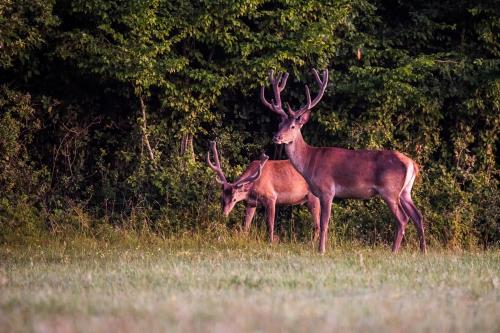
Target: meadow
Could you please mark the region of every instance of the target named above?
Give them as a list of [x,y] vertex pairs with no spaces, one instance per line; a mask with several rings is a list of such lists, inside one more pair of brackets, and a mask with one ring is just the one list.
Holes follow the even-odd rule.
[[317,254],[315,245],[305,242],[282,242],[270,245],[260,236],[186,234],[171,238],[116,232],[113,237],[102,238],[77,235],[58,235],[0,245],[0,332],[7,332],[228,332],[249,331],[332,332],[336,331],[435,332],[500,332],[500,253],[499,249],[460,251],[431,248],[427,255],[422,255],[411,245],[406,244],[398,255],[391,255],[389,245],[372,247],[352,245],[331,246],[323,257]]

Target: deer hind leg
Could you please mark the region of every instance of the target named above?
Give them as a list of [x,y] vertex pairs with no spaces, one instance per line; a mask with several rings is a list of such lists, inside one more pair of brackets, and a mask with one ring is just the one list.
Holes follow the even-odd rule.
[[426,246],[425,235],[424,231],[423,218],[421,213],[416,207],[412,200],[410,193],[404,190],[400,198],[401,205],[406,213],[412,220],[417,230],[420,245],[420,249],[423,253],[427,252]]
[[397,223],[397,228],[395,237],[392,249],[393,253],[397,253],[399,251],[403,237],[404,237],[405,229],[408,223],[409,218],[398,199],[383,198],[387,204],[392,213],[396,219]]
[[313,195],[314,194],[309,193],[307,197],[307,206],[310,213],[313,219],[314,225],[313,242],[316,242],[318,240],[320,231],[320,203],[318,198]]

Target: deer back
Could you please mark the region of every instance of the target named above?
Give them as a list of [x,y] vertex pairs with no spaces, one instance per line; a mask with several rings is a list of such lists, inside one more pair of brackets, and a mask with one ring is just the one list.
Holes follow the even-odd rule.
[[[274,198],[278,203],[285,204],[297,204],[304,201],[309,191],[307,183],[304,179],[295,169],[289,160],[276,160],[272,161],[268,161],[264,167],[263,166],[261,177],[257,180],[255,182],[251,191],[254,196],[265,198]],[[249,175],[252,171],[252,168],[256,168],[258,166],[252,164],[259,161],[253,161],[242,176],[248,171]]]

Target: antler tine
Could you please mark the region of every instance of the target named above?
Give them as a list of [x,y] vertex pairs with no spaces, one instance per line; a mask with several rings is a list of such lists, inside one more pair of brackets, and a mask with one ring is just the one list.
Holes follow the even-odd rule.
[[320,79],[319,75],[316,69],[313,69],[313,73],[316,81],[319,86],[319,91],[316,97],[311,102],[310,92],[308,87],[306,84],[306,92],[307,104],[303,107],[297,112],[296,116],[299,116],[316,106],[321,99],[322,98],[327,86],[328,78],[328,70],[324,70],[322,74],[322,79]]
[[275,98],[274,101],[273,105],[276,109],[280,109],[282,108],[281,97],[280,95],[281,91],[279,86],[279,82],[280,84],[282,74],[280,72],[278,75],[278,79],[271,82]]
[[274,109],[280,113],[282,112],[284,113],[282,106],[281,95],[280,95],[284,88],[285,88],[288,77],[288,73],[279,72],[277,78],[271,81],[272,86],[275,97],[273,104]]
[[319,76],[319,74],[317,70],[313,68],[313,72],[315,79],[318,84],[319,85],[321,86],[323,82],[322,81]]
[[217,148],[216,141],[212,141],[210,142],[211,146],[211,149],[214,155],[215,162],[217,167],[220,168],[221,168],[219,156]]
[[319,75],[316,69],[313,69],[313,73],[315,77],[315,79],[317,83],[321,88],[325,87],[326,89],[326,85],[328,80],[328,74],[329,76],[328,70],[324,70],[322,74],[322,79],[320,79]]
[[278,73],[278,76],[275,80],[274,75],[274,71],[270,69],[269,76],[269,80],[271,84],[273,91],[274,95],[274,99],[271,100],[271,103],[266,100],[265,95],[265,90],[264,86],[261,87],[260,98],[262,103],[268,108],[282,117],[287,118],[287,116],[283,109],[280,94],[285,87],[288,76],[288,73],[282,74],[284,73]]
[[311,108],[311,100],[310,91],[308,85],[305,85],[306,96],[307,104],[306,103],[307,109],[309,109]]
[[210,157],[210,152],[207,152],[207,163],[211,169],[212,169],[217,173],[218,179],[216,178],[219,183],[227,183],[226,177],[225,176],[221,168],[219,157],[215,141],[210,141],[210,149],[212,152],[214,156],[215,161],[215,165],[211,162]]
[[272,68],[269,72],[269,81],[272,83],[274,80],[274,71]]
[[270,157],[263,153],[262,152],[259,163],[259,168],[256,173],[252,175],[240,180],[233,185],[238,186],[240,186],[246,183],[248,183],[257,180],[260,176],[262,172],[262,170],[269,158]]
[[262,103],[268,108],[274,111],[272,104],[267,101],[265,97],[265,90],[264,86],[261,86],[260,97]]
[[297,112],[293,110],[288,102],[285,104],[287,105],[288,113],[289,113],[291,117],[295,117],[296,113]]
[[282,79],[283,75],[283,73],[282,72],[278,72],[277,78],[276,79],[274,83],[273,81],[273,85],[275,83],[279,86],[280,83]]
[[287,82],[288,76],[289,78],[289,73],[285,72],[285,73],[282,78],[279,82],[279,85],[278,85],[280,93],[285,87]]

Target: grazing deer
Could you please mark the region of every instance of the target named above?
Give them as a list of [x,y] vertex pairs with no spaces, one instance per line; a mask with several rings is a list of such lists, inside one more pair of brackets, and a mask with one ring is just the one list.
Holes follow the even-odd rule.
[[325,249],[332,202],[334,197],[347,198],[367,199],[379,194],[386,203],[397,221],[397,231],[392,249],[395,254],[399,249],[409,217],[413,220],[418,233],[421,251],[426,253],[426,244],[424,234],[423,218],[420,212],[413,203],[411,196],[411,190],[419,169],[417,164],[413,160],[399,152],[386,150],[352,150],[333,147],[312,147],[305,142],[301,133],[301,127],[310,120],[311,109],[318,104],[326,89],[328,78],[328,70],[323,71],[321,79],[317,70],[313,70],[315,78],[320,90],[312,102],[309,89],[305,87],[307,104],[295,112],[287,102],[288,116],[283,109],[280,94],[286,86],[288,73],[280,74],[275,78],[272,70],[268,76],[274,93],[274,99],[269,103],[265,97],[265,88],[261,87],[260,99],[267,108],[276,113],[281,117],[278,131],[273,138],[274,143],[285,145],[285,150],[292,164],[307,182],[312,193],[320,199],[320,231],[319,252],[323,254]]
[[248,232],[252,220],[254,216],[257,204],[261,204],[265,207],[271,243],[274,239],[275,204],[297,205],[306,203],[315,223],[314,240],[319,237],[319,200],[308,189],[307,183],[291,164],[288,160],[281,160],[269,161],[266,155],[262,154],[260,161],[252,161],[245,171],[232,183],[228,182],[221,168],[218,152],[215,141],[211,141],[211,150],[214,156],[215,164],[210,161],[210,152],[207,153],[207,163],[217,174],[216,180],[222,186],[221,203],[224,215],[227,217],[237,202],[246,199],[247,205],[244,222],[244,231]]

